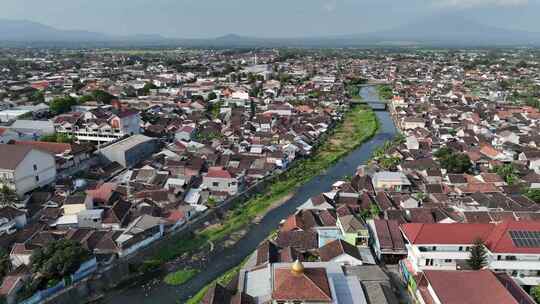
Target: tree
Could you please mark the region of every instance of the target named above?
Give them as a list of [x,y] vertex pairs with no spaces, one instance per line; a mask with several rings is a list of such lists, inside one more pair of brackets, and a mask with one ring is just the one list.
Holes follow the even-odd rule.
[[534,286],[536,287],[531,288],[530,294],[536,302],[536,303],[540,303],[540,285]]
[[540,189],[529,189],[525,194],[526,197],[537,203],[540,203]]
[[0,282],[3,280],[4,276],[8,274],[10,270],[11,266],[10,258],[8,253],[2,248],[0,248]]
[[495,166],[493,171],[502,178],[503,178],[508,185],[513,185],[517,182],[519,178],[517,169],[515,168],[513,164],[503,164],[505,165]]
[[217,99],[217,94],[214,92],[210,92],[208,95],[208,100],[213,100]]
[[151,90],[157,89],[157,86],[150,82],[149,82],[145,84],[141,91],[142,91],[142,95],[147,95],[149,94]]
[[58,281],[74,273],[80,266],[84,262],[88,259],[90,255],[89,251],[83,248],[80,243],[72,240],[64,239],[51,242],[44,247],[34,250],[30,258],[30,263],[33,275],[43,279],[43,282],[48,283],[52,281]]
[[472,164],[468,155],[463,153],[456,153],[446,147],[443,147],[433,154],[437,157],[442,167],[446,169],[450,173],[457,173],[459,174],[467,172],[472,168]]
[[65,113],[70,111],[72,106],[76,105],[78,101],[74,98],[70,96],[65,96],[67,97],[57,98],[53,99],[53,100],[50,104],[50,111],[56,115]]
[[474,245],[471,247],[469,260],[468,258],[467,262],[468,264],[473,270],[479,270],[481,269],[487,265],[487,253],[484,242],[482,239],[479,238],[474,241]]
[[[13,205],[18,203],[19,199],[17,195],[14,190],[3,184],[0,188],[0,206],[13,206]],[[0,181],[0,185],[2,183],[1,179]]]
[[113,99],[115,99],[117,98],[113,95],[105,91],[101,90],[96,90],[92,92],[92,95],[96,101],[97,101],[104,104],[110,104]]
[[42,91],[36,90],[30,95],[29,100],[33,102],[35,104],[43,103],[45,100],[44,95]]

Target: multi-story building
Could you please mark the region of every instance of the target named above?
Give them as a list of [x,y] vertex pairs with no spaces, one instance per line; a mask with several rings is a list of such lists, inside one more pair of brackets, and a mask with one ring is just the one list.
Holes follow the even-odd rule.
[[406,246],[408,253],[407,259],[401,262],[405,271],[415,273],[421,272],[425,270],[454,270],[467,269],[467,261],[470,256],[470,250],[477,239],[483,240],[487,251],[487,268],[500,272],[505,272],[513,278],[519,285],[534,286],[540,284],[540,223],[524,221],[506,221],[500,224],[471,224],[467,223],[451,224],[434,224],[410,223],[401,225],[401,230],[406,240]]
[[55,181],[56,177],[56,167],[54,157],[48,153],[33,148],[29,146],[25,146],[0,144],[0,186],[5,186],[14,191],[20,198],[26,193],[37,188],[47,185]]
[[141,133],[141,120],[138,113],[130,111],[124,111],[114,114],[111,112],[98,108],[84,113],[70,113],[57,116],[54,122],[56,133],[65,134],[75,137],[81,141],[104,143],[115,141],[124,137]]

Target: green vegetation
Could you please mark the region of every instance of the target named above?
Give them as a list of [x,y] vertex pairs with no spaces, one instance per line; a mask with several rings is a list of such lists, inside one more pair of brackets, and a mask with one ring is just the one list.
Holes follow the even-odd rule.
[[53,287],[65,278],[67,278],[77,270],[83,262],[87,261],[91,254],[77,242],[72,240],[63,239],[51,242],[44,247],[34,250],[30,258],[30,263],[32,274],[32,279],[26,283],[19,295],[23,299],[32,295],[38,290]]
[[496,166],[494,167],[493,172],[497,174],[502,178],[503,178],[508,185],[513,185],[517,183],[519,179],[518,171],[514,166],[513,164],[503,164],[505,165]]
[[382,100],[388,100],[393,98],[393,91],[391,86],[387,85],[382,85],[378,87],[378,91],[379,95]]
[[14,190],[3,184],[0,188],[0,206],[12,205],[20,201],[17,195]]
[[171,273],[170,273],[164,278],[164,282],[169,285],[182,285],[196,275],[199,271],[200,270],[192,269],[183,269],[185,270],[181,270]]
[[56,115],[65,113],[70,111],[72,106],[74,106],[78,104],[78,100],[70,96],[65,96],[67,97],[55,98],[50,104],[50,111]]
[[540,189],[528,189],[525,193],[524,195],[528,198],[537,203],[540,203]]
[[5,275],[9,272],[11,264],[9,255],[4,248],[0,248],[0,282],[2,281]]
[[210,100],[214,100],[217,99],[217,94],[214,92],[210,92],[208,95],[207,99],[210,101]]
[[386,141],[383,146],[376,149],[373,153],[371,159],[372,162],[376,162],[382,169],[387,170],[394,170],[400,164],[401,160],[400,158],[395,156],[389,155],[390,152],[397,147],[405,142],[405,137],[401,134],[397,135],[392,141]]
[[536,287],[531,288],[530,294],[536,302],[536,303],[540,303],[540,285],[534,286]]
[[381,211],[377,205],[375,204],[371,204],[369,209],[363,210],[361,214],[362,218],[367,219],[369,219],[378,218],[381,212]]
[[50,135],[45,135],[41,136],[39,140],[42,141],[46,142],[63,143],[70,143],[74,142],[74,137],[72,137],[66,134],[55,133]]
[[469,172],[472,166],[472,164],[468,155],[461,153],[456,153],[447,147],[443,147],[434,154],[438,159],[442,167],[446,169],[450,173],[455,173],[459,174]]
[[474,244],[470,251],[470,256],[468,260],[467,261],[468,265],[474,270],[479,270],[486,266],[487,264],[487,253],[484,242],[482,239],[479,238],[474,241]]
[[157,89],[157,86],[150,82],[149,82],[145,84],[141,91],[142,95],[147,95],[149,94],[151,90],[153,90]]
[[373,136],[377,132],[378,124],[375,114],[371,111],[363,107],[356,107],[346,114],[344,121],[334,129],[333,133],[329,137],[317,150],[311,158],[299,160],[288,171],[284,173],[260,194],[237,206],[227,213],[219,225],[211,226],[188,237],[180,237],[159,248],[158,253],[152,260],[165,262],[187,253],[192,253],[199,250],[209,242],[218,242],[243,229],[250,225],[256,217],[265,213],[271,206],[290,195],[300,186],[332,165],[359,145]]
[[211,286],[218,283],[222,285],[228,285],[232,280],[239,272],[242,267],[242,266],[246,263],[244,262],[239,265],[229,270],[222,275],[217,279],[213,281],[202,289],[190,299],[185,303],[188,304],[196,304],[200,303],[206,293]]
[[78,101],[79,105],[80,104],[90,101],[96,101],[100,103],[106,104],[110,104],[112,100],[116,99],[116,96],[112,95],[109,93],[105,91],[101,90],[95,90],[89,94],[81,96]]

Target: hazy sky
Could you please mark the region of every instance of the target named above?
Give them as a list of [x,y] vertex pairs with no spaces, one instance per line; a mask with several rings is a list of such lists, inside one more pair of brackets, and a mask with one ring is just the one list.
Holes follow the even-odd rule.
[[64,29],[81,29],[116,34],[157,33],[169,37],[214,37],[230,33],[253,36],[270,37],[293,37],[359,33],[391,28],[398,25],[417,20],[423,16],[437,14],[448,11],[457,12],[480,22],[504,28],[512,28],[540,32],[540,0],[53,0],[49,1],[37,0],[1,0],[0,18],[31,20]]

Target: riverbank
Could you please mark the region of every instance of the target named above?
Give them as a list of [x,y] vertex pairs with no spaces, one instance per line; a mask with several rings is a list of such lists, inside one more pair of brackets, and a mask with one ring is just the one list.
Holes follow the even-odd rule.
[[377,132],[378,122],[373,112],[367,108],[361,107],[355,107],[346,114],[342,122],[331,131],[327,138],[311,157],[297,161],[289,170],[285,172],[263,192],[243,204],[239,204],[225,215],[219,224],[213,225],[196,232],[193,236],[179,238],[160,248],[158,254],[152,258],[147,260],[146,263],[155,265],[162,264],[184,255],[197,256],[197,250],[208,243],[217,243],[222,242],[233,235],[249,227],[257,217],[267,212],[269,208],[276,207],[277,202],[285,203],[285,197],[290,197],[297,187],[321,173],[342,157],[370,138]]
[[[333,133],[317,151],[313,157],[304,161],[301,165],[292,169],[288,175],[288,184],[283,185],[288,191],[284,190],[273,194],[269,193],[271,197],[275,197],[275,199],[263,200],[254,204],[260,204],[262,209],[267,208],[268,204],[275,205],[275,200],[280,200],[280,194],[285,192],[288,197],[293,196],[289,191],[293,190],[297,185],[318,175],[323,172],[325,168],[333,164],[345,155],[375,135],[379,127],[379,124],[373,111],[363,108],[358,107],[348,112],[343,121],[335,130]],[[225,273],[217,279],[208,284],[186,303],[193,304],[198,303],[211,285],[217,282],[226,285],[237,274],[241,267],[240,265],[233,268]]]
[[[141,303],[184,303],[193,296],[205,286],[231,269],[237,266],[256,249],[259,244],[278,227],[280,221],[295,212],[296,208],[313,196],[330,189],[334,181],[353,174],[357,166],[367,161],[374,150],[395,136],[396,129],[388,112],[367,110],[378,123],[375,136],[368,140],[369,136],[351,152],[347,152],[340,158],[335,159],[334,163],[314,177],[305,181],[294,188],[292,197],[281,204],[277,204],[267,209],[267,215],[248,225],[246,229],[242,229],[243,234],[237,241],[226,247],[220,247],[220,241],[214,244],[217,248],[204,262],[203,270],[182,286],[171,286],[158,281],[149,289],[141,289],[138,285],[131,288],[113,291],[106,294],[102,302],[113,304],[127,302],[132,304]],[[372,100],[376,97],[376,87],[362,87],[361,98]],[[346,125],[344,121],[327,137],[332,138],[335,134],[342,142],[347,143],[348,138],[347,133],[340,134],[338,127]],[[192,256],[185,254],[179,261]],[[353,124],[345,127],[349,129],[354,129]],[[321,145],[317,151],[321,151],[325,145]],[[332,159],[327,155],[322,155],[327,159]],[[180,269],[172,269],[169,271],[175,271]],[[260,191],[261,194],[268,191]]]

